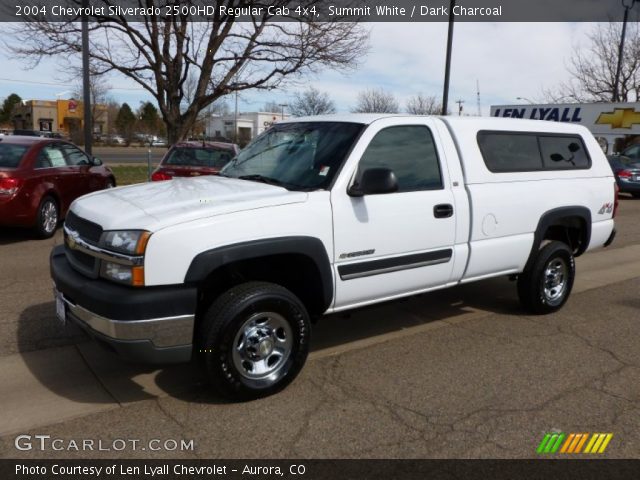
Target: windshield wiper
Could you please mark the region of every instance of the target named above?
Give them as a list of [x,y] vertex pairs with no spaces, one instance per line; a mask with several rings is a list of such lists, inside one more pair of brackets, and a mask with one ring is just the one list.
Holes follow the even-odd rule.
[[281,187],[285,188],[289,190],[295,190],[306,189],[306,187],[285,182],[273,178],[258,174],[253,174],[249,175],[244,175],[237,177],[239,179],[258,182]]

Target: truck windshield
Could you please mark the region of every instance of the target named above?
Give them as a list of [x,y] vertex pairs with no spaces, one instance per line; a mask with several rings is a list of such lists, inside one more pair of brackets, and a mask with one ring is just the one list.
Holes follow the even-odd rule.
[[352,123],[334,122],[301,122],[297,123],[276,124],[253,141],[235,158],[222,169],[221,175],[231,177],[279,185],[292,190],[311,190],[327,188],[365,125]]

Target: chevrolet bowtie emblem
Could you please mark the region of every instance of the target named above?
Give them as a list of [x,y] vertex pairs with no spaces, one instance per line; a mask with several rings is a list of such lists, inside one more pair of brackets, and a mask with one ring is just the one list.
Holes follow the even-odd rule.
[[610,124],[612,129],[619,128],[631,129],[636,124],[640,124],[640,112],[636,112],[634,108],[615,108],[613,112],[609,112],[601,113],[597,119],[596,124]]

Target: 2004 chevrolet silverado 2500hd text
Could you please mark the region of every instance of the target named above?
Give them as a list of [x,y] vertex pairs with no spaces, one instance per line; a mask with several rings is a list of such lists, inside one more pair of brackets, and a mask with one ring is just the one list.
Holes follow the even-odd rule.
[[117,188],[84,196],[73,203],[64,226],[65,245],[56,247],[51,254],[51,272],[55,283],[58,315],[80,325],[100,342],[129,360],[156,363],[186,362],[198,357],[215,387],[226,396],[242,399],[255,398],[279,391],[296,377],[306,360],[310,341],[310,318],[500,275],[518,276],[517,293],[526,309],[539,315],[556,311],[567,301],[575,277],[574,257],[612,242],[617,198],[614,176],[598,144],[586,128],[568,124],[508,119],[357,115],[306,118],[278,123],[256,139],[221,171],[221,175]]

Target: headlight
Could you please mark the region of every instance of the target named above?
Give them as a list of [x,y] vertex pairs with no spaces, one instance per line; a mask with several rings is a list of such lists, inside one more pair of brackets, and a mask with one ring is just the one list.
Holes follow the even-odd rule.
[[101,277],[117,282],[133,286],[144,286],[144,267],[140,266],[129,266],[103,260],[101,268]]
[[143,255],[145,251],[147,243],[151,234],[147,231],[133,230],[129,231],[124,230],[120,231],[108,231],[104,232],[101,240],[101,244],[104,248],[129,255]]

